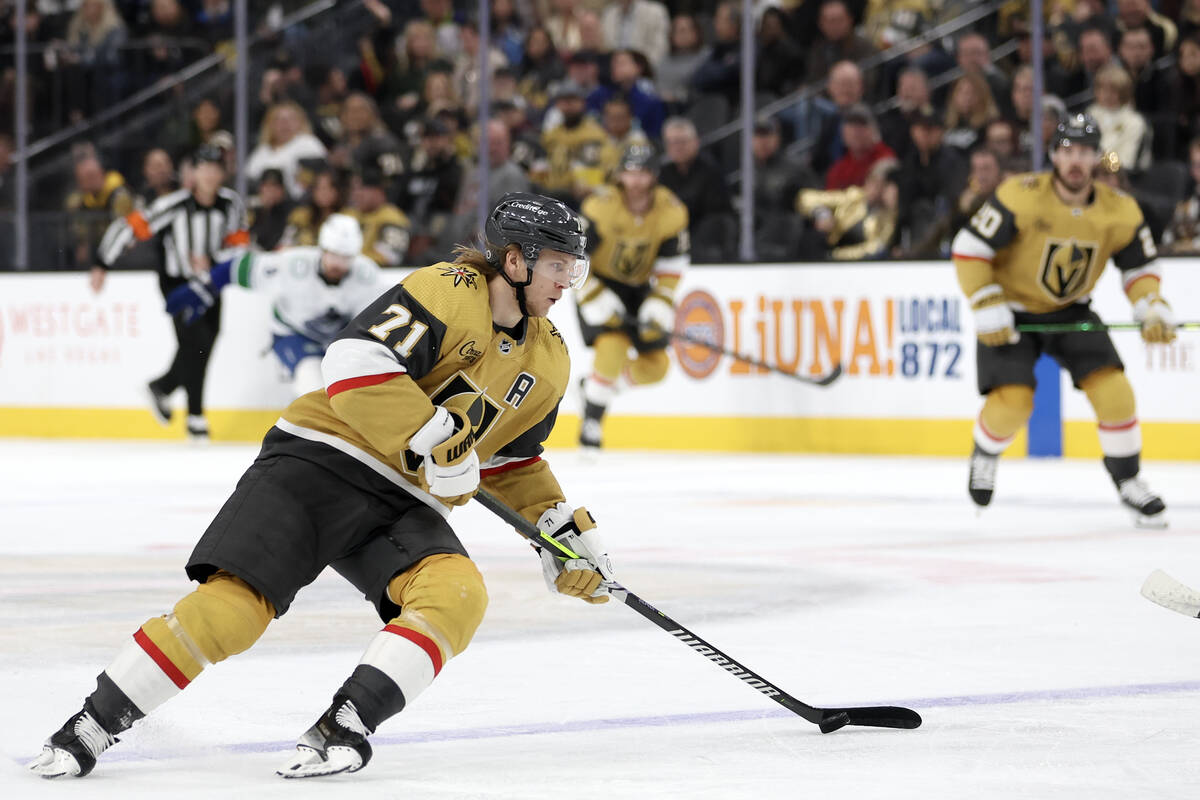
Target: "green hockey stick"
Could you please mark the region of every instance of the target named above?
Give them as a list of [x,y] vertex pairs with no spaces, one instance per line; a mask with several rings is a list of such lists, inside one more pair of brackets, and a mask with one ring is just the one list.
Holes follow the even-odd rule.
[[[1017,325],[1017,332],[1045,333],[1109,331],[1116,330],[1141,330],[1141,323],[1134,322],[1100,323],[1085,321],[1076,323],[1030,323]],[[1200,330],[1200,322],[1183,322],[1176,325],[1177,330]]]

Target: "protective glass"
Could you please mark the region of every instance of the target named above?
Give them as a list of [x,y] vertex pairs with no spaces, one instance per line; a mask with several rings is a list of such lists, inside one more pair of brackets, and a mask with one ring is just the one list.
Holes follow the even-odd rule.
[[587,257],[577,257],[563,252],[550,249],[543,249],[533,267],[533,272],[540,274],[552,280],[556,283],[575,289],[583,285],[588,275],[591,263]]

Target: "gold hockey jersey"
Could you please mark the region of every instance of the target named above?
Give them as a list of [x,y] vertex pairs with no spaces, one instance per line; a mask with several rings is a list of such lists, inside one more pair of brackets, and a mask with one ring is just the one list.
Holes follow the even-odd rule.
[[391,267],[403,265],[409,248],[411,224],[406,215],[395,205],[387,203],[377,209],[366,213],[353,209],[344,212],[358,220],[363,230],[363,253],[383,267]]
[[629,211],[619,190],[612,187],[601,188],[583,202],[581,210],[586,223],[592,273],[600,278],[632,286],[639,286],[650,282],[656,271],[678,277],[686,263],[674,265],[674,261],[686,262],[689,251],[688,220],[687,208],[670,190],[662,186],[655,186],[649,213],[639,217]]
[[542,142],[548,163],[546,173],[535,176],[548,191],[581,191],[601,185],[604,181],[602,151],[609,137],[602,127],[592,118],[586,117],[576,126],[570,129],[563,124],[543,133]]
[[1133,283],[1143,277],[1159,279],[1154,262],[1157,252],[1153,237],[1135,200],[1127,194],[1097,182],[1087,206],[1070,207],[1054,192],[1051,173],[1033,173],[1014,176],[1003,182],[954,239],[951,253],[967,296],[989,283],[999,283],[1010,306],[1033,313],[1048,313],[1088,299],[1110,257],[1122,272],[1127,294]]
[[487,283],[482,274],[468,265],[442,262],[415,271],[361,312],[329,347],[322,366],[327,388],[299,397],[285,411],[276,426],[296,436],[324,443],[350,454],[437,509],[445,512],[445,503],[428,493],[420,458],[406,447],[413,434],[433,415],[435,405],[466,407],[481,395],[485,409],[476,431],[476,452],[483,468],[483,484],[533,521],[549,506],[564,499],[560,488],[540,456],[568,383],[569,361],[566,345],[556,328],[546,318],[527,318],[521,339],[493,326]]

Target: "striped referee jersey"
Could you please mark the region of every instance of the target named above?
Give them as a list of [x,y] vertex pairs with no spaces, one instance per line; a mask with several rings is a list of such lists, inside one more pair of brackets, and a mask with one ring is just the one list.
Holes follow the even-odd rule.
[[211,207],[200,206],[189,189],[184,189],[162,196],[143,211],[136,211],[114,221],[107,229],[97,249],[97,259],[104,267],[110,267],[133,241],[146,241],[157,237],[161,239],[163,258],[159,267],[161,281],[165,284],[182,283],[197,275],[192,266],[192,256],[203,255],[213,264],[234,258],[249,245],[245,206],[239,194],[221,186]]

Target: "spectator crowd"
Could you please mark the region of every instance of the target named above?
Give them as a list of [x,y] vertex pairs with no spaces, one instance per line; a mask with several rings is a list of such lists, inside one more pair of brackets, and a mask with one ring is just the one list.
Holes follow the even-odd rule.
[[[474,212],[485,185],[489,204],[508,191],[540,191],[577,206],[607,178],[626,145],[649,142],[660,154],[659,180],[688,206],[695,261],[737,259],[740,146],[718,130],[739,116],[742,8],[727,0],[490,0],[490,50],[482,57],[476,4],[436,0],[365,0],[344,5],[337,38],[299,26],[270,34],[253,77],[247,164],[252,245],[263,250],[314,242],[319,225],[333,212],[353,215],[364,228],[364,252],[384,267],[441,259],[473,232]],[[755,105],[774,112],[757,116],[752,133],[755,251],[760,261],[945,257],[952,234],[1006,175],[1049,166],[1033,162],[1034,69],[1028,1],[1013,0],[969,26],[954,23],[978,4],[967,0],[784,0],[755,4]],[[1165,252],[1200,254],[1200,0],[1048,0],[1044,4],[1042,144],[1067,112],[1088,111],[1101,125],[1104,177],[1135,195]],[[29,0],[26,29],[35,48],[33,133],[52,124],[77,122],[200,56],[227,48],[232,31],[229,0]],[[85,268],[108,221],[188,183],[190,153],[205,143],[224,148],[233,166],[231,89],[194,96],[139,152],[136,164],[116,163],[87,140],[72,143],[70,190],[35,202],[66,212],[63,264]],[[0,213],[12,210],[12,137],[0,134]],[[489,119],[480,121],[480,63],[490,70]],[[252,3],[257,31],[286,9]],[[11,80],[5,80],[0,110],[6,130],[12,130]],[[138,40],[135,60],[121,47]],[[5,12],[11,40],[12,2]]]

